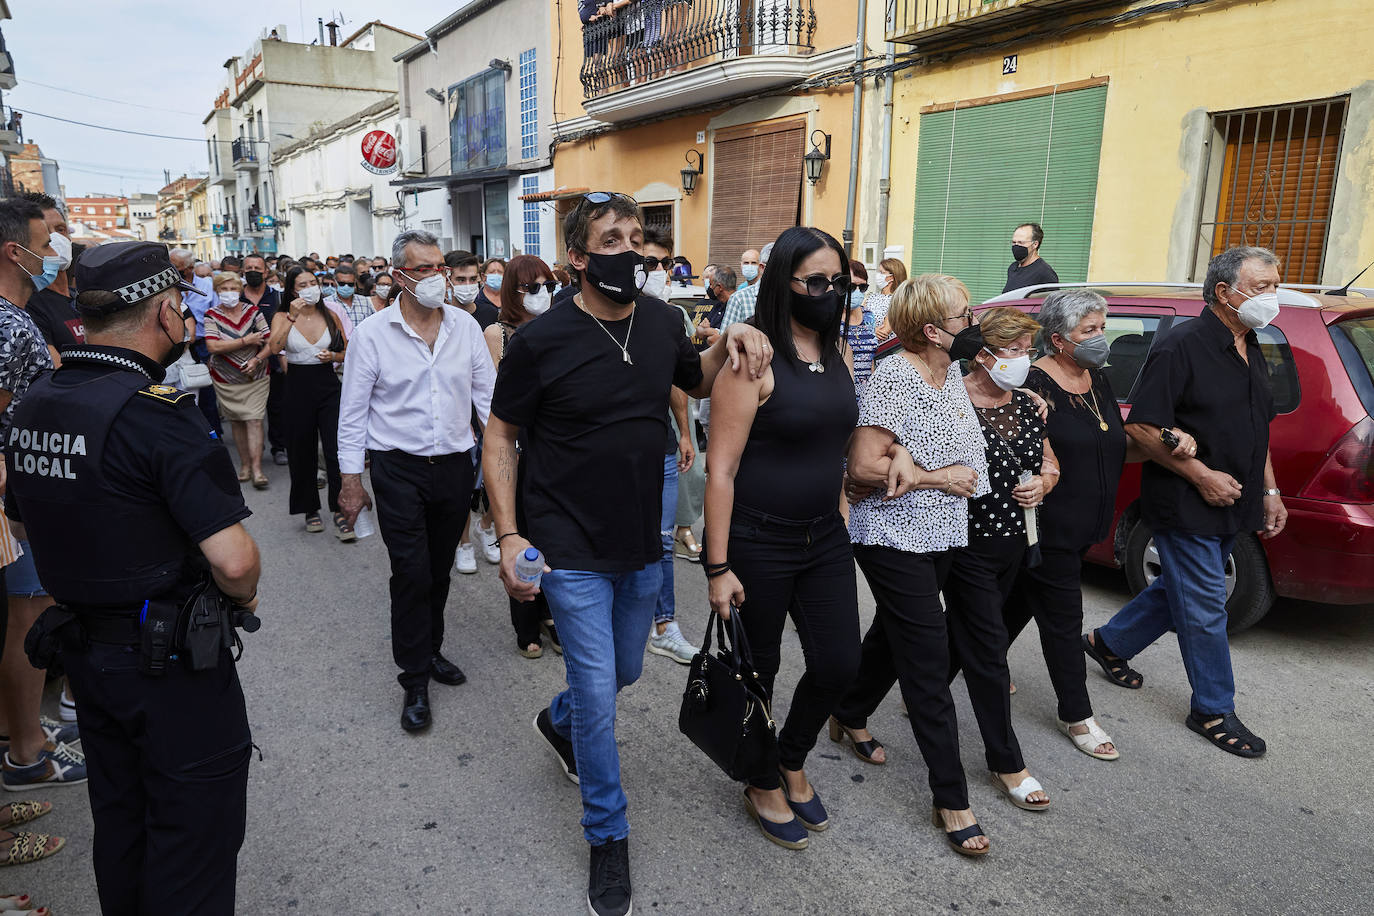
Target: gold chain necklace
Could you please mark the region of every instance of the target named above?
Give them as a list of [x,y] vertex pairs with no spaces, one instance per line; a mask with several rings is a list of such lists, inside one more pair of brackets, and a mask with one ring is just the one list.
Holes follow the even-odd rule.
[[1095,388],[1091,388],[1087,394],[1091,397],[1091,401],[1082,395],[1077,395],[1080,399],[1098,421],[1100,429],[1105,432],[1109,430],[1109,424],[1104,420],[1104,415],[1097,402]]

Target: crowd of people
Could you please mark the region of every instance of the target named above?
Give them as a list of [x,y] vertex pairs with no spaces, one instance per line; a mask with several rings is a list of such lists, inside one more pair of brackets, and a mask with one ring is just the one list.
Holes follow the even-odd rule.
[[[427,231],[401,232],[387,257],[246,255],[204,264],[180,248],[169,253],[184,334],[164,360],[172,400],[191,389],[207,427],[234,440],[239,484],[268,489],[263,457],[289,467],[287,511],[314,532],[355,541],[372,512],[390,560],[391,639],[407,733],[431,726],[430,681],[459,686],[467,676],[443,650],[451,574],[475,574],[479,557],[500,572],[519,655],[561,654],[569,687],[533,711],[533,727],[581,794],[590,861],[587,904],[596,915],[630,911],[629,824],[615,731],[617,693],[640,677],[646,651],[688,666],[698,652],[676,622],[675,559],[701,567],[714,613],[739,619],[763,688],[772,697],[789,617],[805,658],[766,768],[746,778],[741,803],[769,842],[800,850],[829,825],[829,814],[804,765],[823,730],[869,765],[896,763],[868,722],[896,683],[928,774],[934,825],[954,853],[981,857],[992,848],[970,806],[951,686],[962,671],[993,784],[1016,808],[1043,813],[1053,802],[1024,759],[1015,732],[1007,649],[1033,618],[1057,698],[1057,725],[1079,752],[1108,761],[1122,751],[1095,719],[1086,681],[1089,658],[1119,687],[1142,686],[1130,658],[1175,628],[1194,694],[1187,725],[1227,752],[1257,757],[1265,744],[1235,717],[1222,566],[1237,531],[1280,532],[1286,516],[1265,455],[1272,404],[1253,329],[1263,327],[1279,279],[1277,259],[1262,249],[1232,249],[1211,261],[1204,293],[1211,310],[1169,338],[1145,366],[1134,411],[1123,421],[1107,376],[1106,300],[1084,288],[1048,293],[1033,316],[1010,306],[974,313],[967,287],[951,275],[909,275],[897,258],[866,267],[821,228],[794,227],[730,264],[705,265],[702,299],[686,307],[667,288],[683,271],[672,238],[645,227],[636,201],[618,192],[589,192],[565,214],[566,262],[445,252]],[[14,408],[33,381],[65,360],[89,359],[82,318],[109,327],[76,286],[60,207],[42,195],[0,204],[0,433],[8,443]],[[76,698],[63,692],[63,722],[37,716],[44,680],[19,648],[48,599],[20,521],[0,533],[9,603],[0,685],[4,788],[29,791],[87,781]],[[1106,535],[1123,464],[1147,461],[1143,492],[1165,573],[1106,626],[1084,633],[1080,569],[1086,549]],[[7,830],[49,811],[46,801],[0,807],[10,862],[34,861],[61,849],[60,839]],[[1035,264],[1042,230],[1017,226],[1009,277]],[[861,634],[856,565],[876,599],[873,623]],[[98,884],[114,883],[113,859],[96,851]],[[1250,398],[1250,410],[1219,424],[1235,397]],[[1207,398],[1182,397],[1200,379],[1210,386]],[[91,795],[107,791],[91,761]]]

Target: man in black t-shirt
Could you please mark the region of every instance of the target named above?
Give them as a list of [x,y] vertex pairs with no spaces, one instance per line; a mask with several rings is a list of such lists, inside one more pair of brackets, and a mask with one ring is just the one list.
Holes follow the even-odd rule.
[[1049,264],[1038,256],[1044,236],[1042,227],[1036,223],[1026,223],[1017,227],[1012,237],[1011,248],[1014,260],[1008,268],[1006,285],[1003,293],[1026,287],[1044,284],[1057,284],[1059,280],[1057,274]]
[[50,351],[55,366],[61,365],[60,350],[84,342],[81,319],[76,310],[70,273],[74,252],[67,221],[58,204],[52,197],[41,192],[28,192],[20,196],[40,207],[54,249],[62,260],[61,268],[52,283],[32,294],[24,308],[40,331]]
[[[627,840],[629,829],[614,731],[617,691],[638,679],[660,585],[660,518],[671,387],[676,386],[703,397],[728,358],[734,370],[761,374],[772,353],[765,336],[747,324],[736,327],[700,355],[683,332],[681,315],[662,301],[637,294],[646,280],[641,214],[633,198],[597,192],[582,200],[564,219],[570,266],[581,276],[580,292],[521,328],[511,337],[499,369],[485,441],[483,467],[501,549],[501,577],[509,594],[519,601],[531,601],[542,585],[562,641],[569,688],[538,713],[534,727],[554,750],[565,773],[582,788],[584,836],[592,846],[588,901],[594,914],[628,913],[631,897]],[[539,584],[519,580],[514,565],[533,543],[548,565]],[[521,461],[519,497],[524,525],[516,529],[516,461]],[[517,431],[523,450],[517,458]]]

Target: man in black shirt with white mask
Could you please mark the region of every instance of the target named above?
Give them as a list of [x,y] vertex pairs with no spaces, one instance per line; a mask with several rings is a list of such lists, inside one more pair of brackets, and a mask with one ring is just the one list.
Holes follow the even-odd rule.
[[[588,902],[594,915],[623,914],[631,910],[627,815],[614,730],[617,691],[638,679],[660,585],[660,517],[670,392],[674,385],[697,397],[705,396],[728,359],[732,371],[762,373],[773,353],[763,333],[745,323],[734,326],[712,347],[699,355],[684,332],[681,316],[663,301],[639,294],[647,278],[641,213],[635,200],[624,195],[597,191],[586,196],[564,219],[570,267],[582,278],[579,292],[513,334],[500,365],[485,442],[483,467],[501,549],[501,578],[512,598],[530,601],[541,586],[518,580],[514,563],[532,544],[546,553],[542,585],[562,641],[569,687],[538,713],[534,727],[553,749],[565,774],[582,788],[584,835],[592,847]],[[520,523],[517,529],[516,433],[520,436]]]
[[[1143,467],[1140,504],[1143,522],[1151,528],[1161,561],[1161,575],[1104,626],[1083,637],[1084,649],[1116,685],[1139,689],[1144,678],[1126,662],[1174,628],[1192,690],[1191,709],[1185,724],[1221,749],[1245,758],[1263,755],[1266,743],[1243,725],[1235,713],[1235,688],[1227,634],[1225,565],[1236,539],[1251,531],[1268,540],[1283,531],[1287,516],[1269,456],[1269,425],[1276,414],[1268,370],[1256,333],[1278,315],[1279,259],[1268,249],[1238,246],[1211,259],[1202,291],[1208,307],[1199,318],[1176,325],[1155,343],[1140,376],[1125,430],[1149,459]],[[1163,433],[1176,426],[1197,438],[1194,454],[1175,457]]]
[[1044,237],[1043,228],[1038,223],[1026,223],[1017,227],[1012,236],[1011,249],[1014,260],[1007,270],[1007,281],[1003,293],[1030,286],[1046,284],[1057,284],[1059,280],[1057,274],[1049,264],[1038,256]]

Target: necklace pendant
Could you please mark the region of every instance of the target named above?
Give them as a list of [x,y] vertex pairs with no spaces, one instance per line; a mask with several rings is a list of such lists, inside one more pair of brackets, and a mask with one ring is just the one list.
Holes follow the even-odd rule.
[[809,370],[814,373],[823,373],[825,369],[824,365],[819,360],[809,363],[808,366]]
[[1109,430],[1109,425],[1103,419],[1099,424],[1101,430],[1105,432]]
[[622,357],[625,364],[633,366],[634,364],[632,359],[629,354],[627,349],[622,349]]

